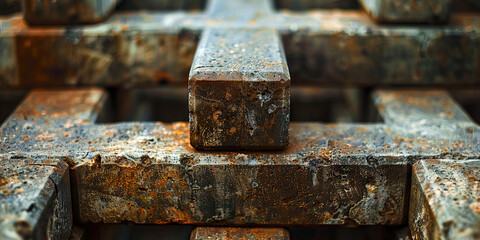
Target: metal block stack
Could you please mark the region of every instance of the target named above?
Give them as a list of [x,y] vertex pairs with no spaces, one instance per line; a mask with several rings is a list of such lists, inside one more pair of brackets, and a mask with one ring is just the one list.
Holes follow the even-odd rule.
[[[480,239],[480,128],[476,121],[480,115],[480,11],[457,11],[457,3],[447,0],[337,0],[251,0],[167,1],[64,0],[46,1],[23,0],[20,14],[18,1],[0,0],[0,102],[18,96],[15,91],[31,91],[0,127],[0,239],[84,238],[87,231],[82,226],[105,224],[177,224],[198,226],[191,233],[191,239],[289,239],[294,226],[404,226],[396,239]],[[172,111],[188,114],[182,121],[171,123],[140,121],[105,121],[114,114],[127,115],[125,108],[151,114],[151,105],[138,104],[133,101],[153,95],[180,96],[184,108],[157,111],[158,115],[173,115]],[[295,114],[306,116],[322,116],[333,124]],[[470,0],[463,6],[475,6],[478,1]],[[118,109],[108,112],[110,104]]]

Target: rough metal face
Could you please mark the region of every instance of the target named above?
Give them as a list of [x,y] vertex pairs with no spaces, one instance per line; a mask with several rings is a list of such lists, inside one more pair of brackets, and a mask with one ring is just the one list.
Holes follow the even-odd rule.
[[[228,28],[212,26],[204,31],[191,68],[189,79],[189,106],[191,143],[196,149],[215,150],[266,150],[283,149],[288,143],[288,137],[290,106],[290,77],[282,46],[276,30],[272,28],[258,29]],[[212,1],[207,10],[211,19],[221,22],[231,22],[234,26],[244,24],[270,15],[273,11],[268,1]],[[239,9],[245,10],[239,14]]]
[[114,9],[118,0],[49,0],[45,1],[29,0],[23,0],[23,12],[25,20],[30,24],[34,24],[45,25],[49,24],[54,25],[88,23],[95,23],[100,21],[107,17],[110,12]]
[[420,23],[445,22],[449,20],[451,7],[451,0],[425,0],[421,1],[413,0],[402,1],[394,0],[362,0],[360,1],[365,9],[372,17],[378,21],[385,22],[408,23]]
[[287,230],[282,228],[242,228],[220,227],[198,227],[194,229],[191,235],[191,240],[204,240],[208,239],[223,240],[263,240],[267,239],[272,240],[290,240],[289,234]]
[[409,218],[409,225],[412,232],[412,236],[416,239],[480,239],[480,160],[459,161],[451,160],[427,160],[418,162],[413,166],[412,187]]

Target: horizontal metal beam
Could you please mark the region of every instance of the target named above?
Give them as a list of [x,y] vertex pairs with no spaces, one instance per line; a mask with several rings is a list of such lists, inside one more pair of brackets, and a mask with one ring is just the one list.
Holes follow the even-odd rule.
[[[478,66],[478,38],[480,15],[453,14],[449,24],[440,26],[406,25],[385,26],[376,24],[362,11],[320,11],[316,10],[300,14],[286,11],[280,12],[245,23],[235,22],[235,28],[253,29],[270,28],[276,29],[282,36],[290,71],[297,84],[304,83],[371,86],[386,85],[439,85],[454,86],[479,85],[480,73]],[[228,28],[233,26],[226,22],[210,18],[203,13],[180,12],[166,13],[138,13],[117,13],[103,23],[93,26],[78,26],[66,28],[28,28],[18,15],[0,20],[0,45],[8,51],[0,59],[0,85],[7,87],[63,86],[91,85],[116,86],[152,85],[162,82],[186,85],[198,38],[202,30],[207,27]]]
[[472,120],[459,104],[453,100],[447,91],[441,90],[382,90],[374,92],[373,98],[380,114],[386,123],[391,124],[401,124],[413,126],[419,126],[423,125],[436,127],[439,124],[445,125],[452,124],[462,124],[467,125],[472,124]]
[[368,13],[377,21],[383,22],[406,23],[444,23],[448,21],[452,7],[452,2],[449,0],[435,0],[413,1],[404,1],[404,2],[393,0],[361,0],[360,2]]
[[283,228],[244,228],[222,227],[197,227],[192,231],[190,240],[205,240],[209,239],[222,240],[267,240],[290,240],[289,232]]
[[107,99],[107,94],[103,90],[96,88],[88,89],[66,90],[61,91],[57,90],[38,90],[31,92],[13,113],[9,117],[3,124],[0,129],[14,128],[20,125],[27,128],[31,125],[39,125],[45,128],[56,126],[62,126],[67,127],[94,123],[98,118],[102,110]]
[[[132,222],[145,224],[184,223],[192,224],[237,225],[253,224],[268,225],[367,224],[396,225],[406,223],[411,164],[421,159],[443,158],[462,159],[480,159],[480,129],[476,124],[462,125],[432,121],[438,128],[413,127],[399,124],[335,124],[295,123],[291,125],[290,134],[291,143],[284,151],[268,152],[213,152],[198,151],[191,147],[189,140],[189,127],[187,123],[164,124],[158,123],[84,124],[80,121],[69,124],[64,114],[53,114],[58,112],[71,114],[75,116],[90,116],[90,114],[75,114],[75,101],[65,101],[62,108],[48,107],[58,103],[64,93],[60,92],[43,95],[44,104],[36,108],[22,107],[5,123],[0,131],[0,161],[61,159],[70,165],[73,198],[76,214],[81,222],[108,223]],[[442,128],[452,128],[447,134],[437,130]],[[91,113],[97,104],[88,104]],[[31,109],[27,113],[20,109]]]
[[413,168],[411,200],[410,204],[409,225],[414,239],[480,239],[480,204],[479,200],[480,192],[480,160],[470,160],[466,161],[458,160],[426,160],[417,162]]

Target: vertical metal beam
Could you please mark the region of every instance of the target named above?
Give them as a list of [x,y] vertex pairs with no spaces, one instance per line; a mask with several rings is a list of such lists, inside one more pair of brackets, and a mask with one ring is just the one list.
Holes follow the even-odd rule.
[[238,0],[234,1],[216,1],[210,1],[208,11],[211,21],[226,21],[230,23],[228,29],[211,27],[206,29],[203,34],[192,65],[189,80],[189,103],[191,144],[198,149],[217,150],[221,149],[232,150],[246,149],[251,150],[260,150],[283,149],[288,143],[289,114],[290,104],[290,77],[282,45],[276,30],[270,28],[248,29],[248,24],[273,13],[270,2],[266,0],[258,1]]

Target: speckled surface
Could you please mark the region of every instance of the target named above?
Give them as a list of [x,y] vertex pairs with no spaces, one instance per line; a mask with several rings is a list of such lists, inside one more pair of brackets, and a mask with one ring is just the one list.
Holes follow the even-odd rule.
[[426,160],[417,162],[413,167],[412,186],[412,193],[411,195],[409,225],[414,239],[480,239],[480,160],[459,161],[457,160]]
[[37,160],[15,159],[6,160],[2,159],[0,165],[0,239],[67,239],[70,235],[73,222],[72,207],[70,189],[70,180],[68,170],[68,166],[65,162],[58,160]]

